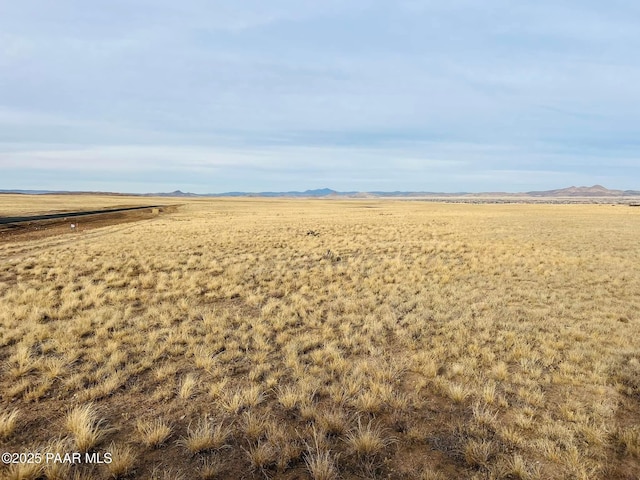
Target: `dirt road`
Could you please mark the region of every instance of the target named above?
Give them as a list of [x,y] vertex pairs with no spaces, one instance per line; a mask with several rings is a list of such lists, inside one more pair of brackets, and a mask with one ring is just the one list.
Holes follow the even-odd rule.
[[109,225],[132,222],[154,217],[159,214],[175,210],[178,206],[172,205],[149,205],[145,206],[125,207],[100,210],[66,212],[16,217],[0,217],[0,242],[33,240],[54,235],[69,233],[70,234],[83,232],[92,229]]

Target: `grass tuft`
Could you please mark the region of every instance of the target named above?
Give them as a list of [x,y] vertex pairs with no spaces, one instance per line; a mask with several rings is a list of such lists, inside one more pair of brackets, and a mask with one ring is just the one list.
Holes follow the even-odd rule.
[[117,479],[123,478],[132,472],[136,462],[137,456],[129,445],[118,445],[112,442],[107,450],[111,453],[111,462],[107,464],[107,468],[112,478]]
[[17,425],[17,421],[20,413],[18,409],[14,409],[10,411],[4,411],[0,413],[0,439],[7,439],[13,434],[15,430]]
[[200,420],[196,427],[189,426],[187,430],[187,437],[179,440],[179,444],[187,448],[194,455],[200,453],[213,450],[218,450],[227,447],[227,441],[231,434],[232,430],[230,426],[226,426],[222,423],[214,424],[206,420]]
[[378,425],[374,425],[372,419],[365,424],[358,418],[356,427],[348,433],[346,441],[351,451],[360,457],[365,457],[374,456],[382,453],[383,449],[393,443],[395,439],[385,436],[385,432],[383,428]]
[[334,480],[338,478],[338,469],[334,459],[329,451],[313,451],[305,454],[304,460],[311,477],[315,480]]
[[165,444],[171,435],[172,429],[168,423],[161,419],[147,421],[139,420],[136,425],[137,430],[141,437],[142,443],[148,447],[157,448]]
[[104,438],[109,431],[105,426],[105,419],[98,419],[97,411],[93,404],[88,404],[74,408],[67,414],[66,421],[66,429],[73,435],[77,449],[83,453],[97,446]]

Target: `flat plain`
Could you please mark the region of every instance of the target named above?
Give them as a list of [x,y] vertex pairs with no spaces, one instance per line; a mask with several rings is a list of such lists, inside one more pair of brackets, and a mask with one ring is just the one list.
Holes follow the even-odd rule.
[[[0,241],[0,450],[4,452],[89,453],[112,462],[22,463],[0,466],[0,476],[11,479],[193,479],[234,478],[315,479],[640,479],[640,209],[621,205],[481,205],[392,200],[216,199],[180,199],[177,211],[141,218],[137,221]],[[5,215],[155,203],[141,198],[0,196],[0,210]]]

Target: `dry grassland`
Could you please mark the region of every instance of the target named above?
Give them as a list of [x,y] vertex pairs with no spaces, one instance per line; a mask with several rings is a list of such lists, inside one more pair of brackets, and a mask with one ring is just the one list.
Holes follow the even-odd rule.
[[0,475],[12,479],[91,479],[124,478],[167,479],[262,478],[327,480],[340,478],[443,479],[617,479],[640,477],[640,210],[622,206],[556,205],[452,205],[399,201],[256,200],[187,200],[181,211],[134,223],[0,246],[0,450],[12,452],[96,452],[113,456],[110,464],[52,464],[3,466]]

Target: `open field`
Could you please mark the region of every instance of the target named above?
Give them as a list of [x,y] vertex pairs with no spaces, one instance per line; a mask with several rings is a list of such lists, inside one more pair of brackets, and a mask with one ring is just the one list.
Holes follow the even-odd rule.
[[[368,478],[415,479],[640,479],[640,208],[604,205],[462,205],[390,200],[181,199],[179,211],[87,231],[0,243],[0,451],[17,452],[111,454],[112,463],[48,463],[1,466],[0,475],[11,479],[237,479],[345,479]],[[48,210],[45,197],[25,197],[25,206],[0,198],[2,212],[41,213]],[[99,199],[69,197],[70,209],[114,206]],[[121,204],[136,204],[124,196]]]

